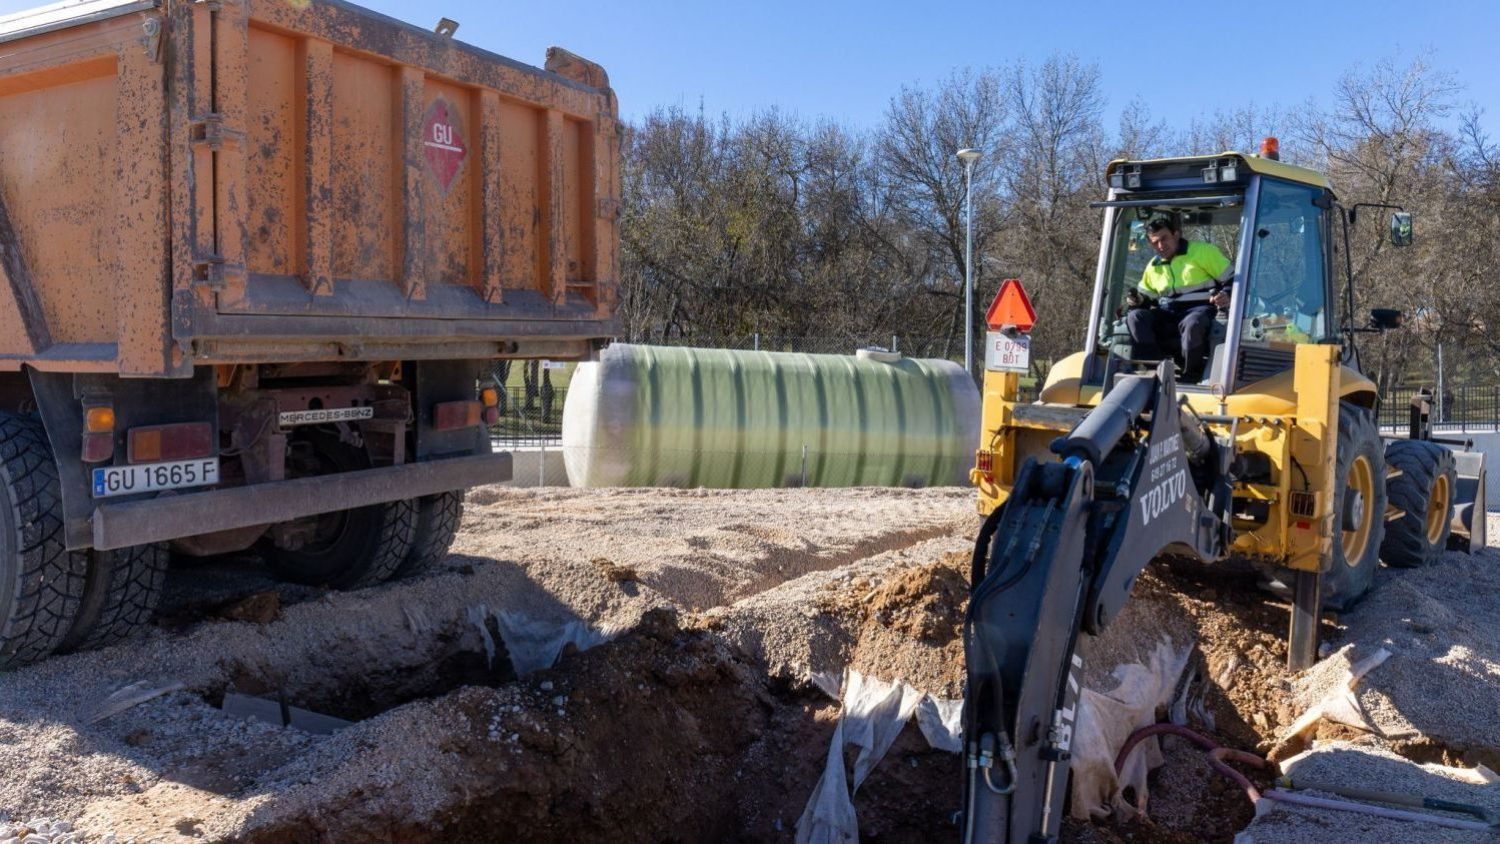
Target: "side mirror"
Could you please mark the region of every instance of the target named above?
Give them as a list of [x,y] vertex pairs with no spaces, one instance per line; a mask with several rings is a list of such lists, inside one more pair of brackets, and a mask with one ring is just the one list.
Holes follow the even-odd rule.
[[1371,310],[1371,327],[1379,331],[1391,330],[1402,327],[1404,320],[1404,315],[1402,311],[1396,309],[1378,308]]
[[1390,224],[1390,241],[1393,246],[1402,247],[1410,245],[1413,240],[1413,221],[1411,213],[1401,212],[1392,213]]

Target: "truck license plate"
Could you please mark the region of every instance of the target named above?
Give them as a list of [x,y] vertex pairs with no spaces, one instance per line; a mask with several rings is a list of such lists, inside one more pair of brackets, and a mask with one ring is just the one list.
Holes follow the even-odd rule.
[[986,339],[986,369],[994,371],[1005,371],[1025,373],[1029,370],[1030,340],[1029,335],[1019,334],[1012,336],[999,332],[988,332]]
[[93,497],[98,498],[163,490],[216,484],[219,479],[219,465],[217,457],[149,464],[102,467],[93,469]]

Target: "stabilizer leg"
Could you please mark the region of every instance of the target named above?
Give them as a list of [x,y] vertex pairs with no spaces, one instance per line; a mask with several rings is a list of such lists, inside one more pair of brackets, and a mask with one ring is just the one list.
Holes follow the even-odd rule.
[[1298,570],[1294,573],[1293,586],[1293,599],[1288,640],[1288,666],[1291,670],[1299,671],[1312,666],[1317,658],[1321,600],[1321,573]]

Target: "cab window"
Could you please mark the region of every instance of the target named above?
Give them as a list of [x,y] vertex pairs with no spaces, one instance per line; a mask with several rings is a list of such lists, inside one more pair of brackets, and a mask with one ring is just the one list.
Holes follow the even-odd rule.
[[[1148,263],[1156,256],[1147,237],[1147,224],[1151,219],[1168,218],[1177,221],[1186,240],[1213,243],[1233,263],[1235,259],[1241,227],[1242,208],[1238,205],[1211,208],[1193,205],[1191,199],[1185,199],[1179,204],[1164,204],[1156,207],[1123,209],[1117,214],[1109,248],[1107,271],[1097,343],[1099,348],[1121,358],[1130,357],[1130,342],[1125,320],[1126,309],[1124,299],[1126,291],[1137,287]],[[1211,340],[1215,345],[1224,338],[1224,324],[1220,322]]]
[[1320,228],[1321,215],[1314,202],[1322,191],[1311,187],[1267,179],[1262,182],[1257,211],[1245,314],[1240,330],[1242,341],[1293,344],[1323,341],[1328,333],[1323,234]]

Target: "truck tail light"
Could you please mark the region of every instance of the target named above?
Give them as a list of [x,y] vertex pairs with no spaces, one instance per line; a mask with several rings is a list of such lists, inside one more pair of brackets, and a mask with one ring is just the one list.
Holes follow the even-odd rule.
[[96,405],[84,407],[84,420],[81,450],[81,459],[87,463],[95,463],[107,461],[113,456],[115,416],[112,406],[106,405]]
[[214,453],[215,445],[213,426],[208,422],[193,422],[132,428],[128,433],[128,459],[130,463],[149,463],[210,457]]
[[499,401],[499,393],[497,388],[484,388],[480,394],[482,403],[484,407],[482,416],[485,426],[493,426],[499,422],[500,415],[498,407]]
[[479,401],[458,401],[440,403],[434,406],[433,417],[433,429],[439,431],[456,430],[479,425],[483,414],[483,407]]

